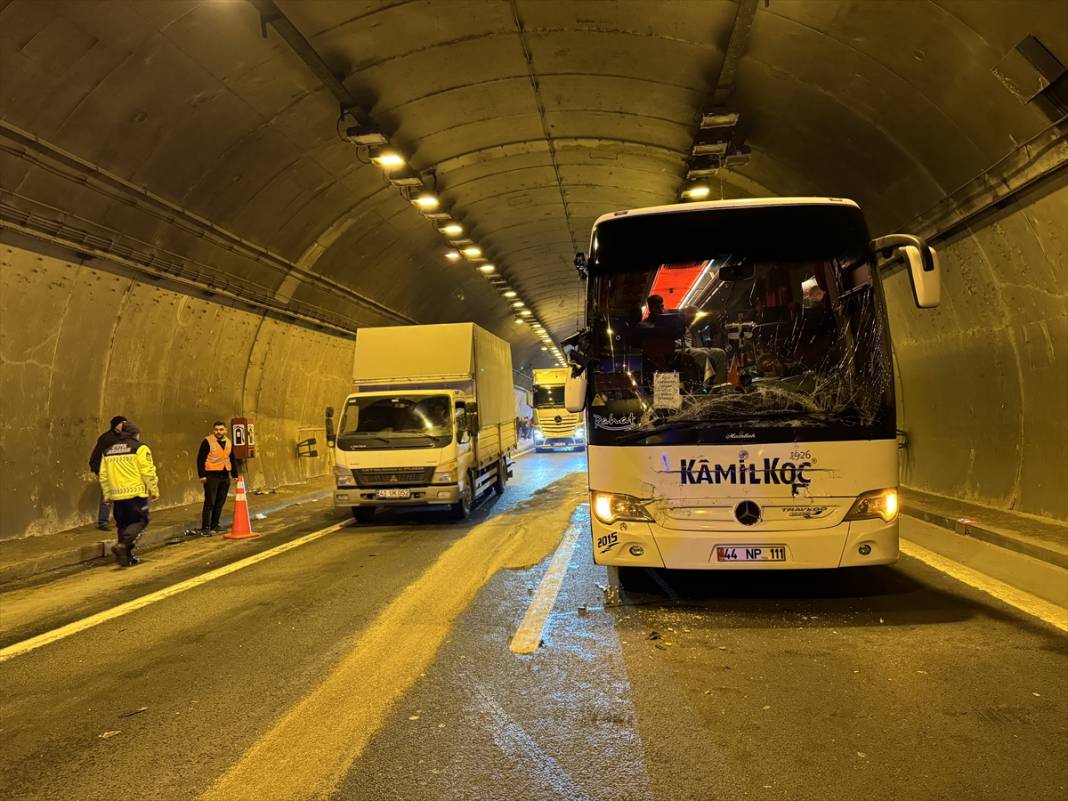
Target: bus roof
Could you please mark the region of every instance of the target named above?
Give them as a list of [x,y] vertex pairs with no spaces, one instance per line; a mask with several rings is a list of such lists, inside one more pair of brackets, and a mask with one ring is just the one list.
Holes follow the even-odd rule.
[[765,197],[680,203],[611,212],[598,217],[594,223],[594,227],[607,220],[634,216],[721,209],[768,206],[809,205],[837,205],[850,206],[859,209],[859,205],[851,199],[826,197]]

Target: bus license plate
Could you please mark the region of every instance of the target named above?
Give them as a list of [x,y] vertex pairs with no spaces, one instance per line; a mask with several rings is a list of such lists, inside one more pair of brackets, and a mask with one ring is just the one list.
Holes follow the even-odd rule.
[[398,488],[394,489],[379,489],[376,494],[378,498],[410,498],[411,494],[411,490],[407,488],[402,489]]
[[786,549],[784,545],[746,546],[739,546],[721,545],[716,547],[716,553],[717,561],[722,562],[745,561],[786,561]]

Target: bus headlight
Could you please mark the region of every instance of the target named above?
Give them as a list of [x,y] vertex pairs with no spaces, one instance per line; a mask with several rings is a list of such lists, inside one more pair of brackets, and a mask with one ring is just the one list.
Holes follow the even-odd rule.
[[351,469],[341,466],[335,465],[334,470],[337,487],[356,487],[356,482]]
[[541,430],[536,428],[533,432],[533,437],[535,442],[539,442],[544,440],[544,435]]
[[643,522],[656,522],[639,499],[629,495],[595,492],[592,495],[592,506],[594,514],[599,521],[608,525],[620,520]]
[[899,509],[897,492],[895,488],[868,491],[859,496],[844,519],[845,521],[854,520],[880,518],[887,522],[891,522],[896,518]]

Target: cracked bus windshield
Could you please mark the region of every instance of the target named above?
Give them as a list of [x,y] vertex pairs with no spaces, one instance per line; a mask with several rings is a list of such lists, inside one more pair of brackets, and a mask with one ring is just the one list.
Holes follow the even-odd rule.
[[338,447],[343,450],[363,450],[396,448],[441,447],[451,441],[450,397],[444,395],[422,396],[369,396],[352,398],[346,405],[337,440]]
[[699,252],[699,257],[655,262],[640,268],[632,262],[618,272],[602,261],[591,309],[593,399],[591,412],[599,443],[672,443],[725,441],[741,427],[749,440],[858,439],[893,437],[893,380],[881,294],[869,258],[850,243],[821,242],[822,255],[806,246],[796,259],[783,247],[769,253],[756,242],[749,253],[736,235],[728,253],[695,236],[683,249],[676,238],[671,254]]

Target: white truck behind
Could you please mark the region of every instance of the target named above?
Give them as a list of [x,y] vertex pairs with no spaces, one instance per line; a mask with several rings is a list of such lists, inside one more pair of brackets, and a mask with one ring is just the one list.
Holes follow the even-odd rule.
[[358,332],[354,361],[354,391],[346,400],[336,429],[333,407],[326,411],[327,440],[334,450],[335,506],[350,507],[356,520],[369,523],[378,507],[447,505],[458,520],[468,517],[477,497],[490,488],[501,494],[510,475],[510,457],[517,445],[511,354],[508,343],[472,323],[365,328]]

